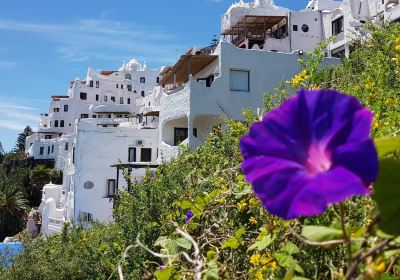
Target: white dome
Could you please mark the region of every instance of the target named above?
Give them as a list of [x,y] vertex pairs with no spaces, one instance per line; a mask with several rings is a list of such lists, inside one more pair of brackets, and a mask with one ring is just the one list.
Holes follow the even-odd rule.
[[127,63],[123,65],[121,70],[132,71],[138,70],[142,70],[142,65],[135,59],[133,59],[131,60]]

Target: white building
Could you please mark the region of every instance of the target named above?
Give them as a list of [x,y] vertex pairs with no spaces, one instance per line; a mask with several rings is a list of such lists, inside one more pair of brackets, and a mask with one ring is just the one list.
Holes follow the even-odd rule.
[[311,0],[303,11],[294,11],[276,6],[272,0],[256,0],[250,3],[241,1],[230,6],[222,18],[221,29],[221,40],[218,44],[203,48],[192,48],[182,55],[173,66],[155,70],[143,66],[133,60],[116,71],[95,71],[89,67],[86,79],[72,81],[67,96],[53,96],[48,114],[42,115],[38,131],[27,139],[25,152],[36,160],[54,161],[56,167],[63,172],[63,185],[45,185],[43,192],[43,200],[40,208],[43,220],[43,232],[47,235],[60,232],[65,221],[73,221],[80,225],[95,220],[102,222],[111,222],[114,193],[125,185],[124,173],[131,175],[133,180],[138,179],[144,174],[144,167],[155,167],[159,164],[168,161],[179,154],[179,144],[195,148],[202,144],[214,127],[226,118],[242,120],[243,109],[256,109],[262,106],[263,93],[272,91],[281,81],[289,80],[301,70],[298,61],[305,53],[313,51],[320,42],[329,41],[325,63],[339,63],[338,57],[349,54],[354,40],[363,36],[361,27],[365,22],[383,20],[397,21],[400,16],[398,1],[366,0]]

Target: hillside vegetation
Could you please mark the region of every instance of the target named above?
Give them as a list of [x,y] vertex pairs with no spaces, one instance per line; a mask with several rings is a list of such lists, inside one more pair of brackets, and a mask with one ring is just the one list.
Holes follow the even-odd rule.
[[305,70],[292,80],[277,87],[275,93],[267,93],[264,102],[265,108],[259,112],[245,112],[246,122],[227,121],[220,127],[216,127],[204,145],[196,151],[184,150],[178,158],[147,175],[142,183],[134,183],[127,178],[127,184],[131,184],[132,191],[119,193],[115,208],[115,222],[108,226],[96,224],[89,230],[66,225],[61,235],[46,239],[26,240],[24,253],[19,256],[11,267],[0,272],[0,279],[120,279],[257,279],[400,279],[399,255],[400,241],[399,207],[400,203],[399,174],[399,157],[394,150],[399,140],[377,141],[381,159],[381,171],[375,194],[371,197],[367,196],[350,199],[340,206],[331,206],[323,216],[285,221],[269,214],[254,195],[250,184],[246,182],[241,170],[242,156],[238,144],[241,137],[247,133],[250,125],[258,121],[262,114],[276,107],[287,98],[289,88],[333,88],[350,95],[356,96],[364,105],[374,111],[373,135],[375,139],[399,134],[400,124],[400,28],[398,24],[371,28],[372,35],[369,41],[356,43],[356,50],[338,66],[331,68],[319,68],[323,54],[323,46],[301,62]]

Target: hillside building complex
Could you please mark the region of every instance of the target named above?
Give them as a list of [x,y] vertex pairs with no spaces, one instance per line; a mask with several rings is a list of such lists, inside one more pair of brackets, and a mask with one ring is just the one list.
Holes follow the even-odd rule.
[[195,148],[202,144],[215,126],[226,118],[242,120],[243,109],[256,109],[262,106],[263,93],[272,91],[283,80],[289,80],[301,71],[298,61],[306,52],[311,52],[322,42],[328,42],[326,64],[338,63],[341,56],[349,55],[353,42],[366,35],[361,27],[364,23],[384,20],[397,21],[400,17],[399,0],[311,0],[303,11],[294,11],[276,6],[272,0],[256,0],[250,3],[241,1],[230,6],[222,17],[220,42],[207,47],[193,47],[179,57],[174,65],[154,70],[133,60],[116,71],[99,71],[89,68],[85,80],[76,79],[70,83],[67,95],[52,96],[49,112],[42,115],[38,130],[26,140],[26,154],[38,162],[46,162],[60,170],[63,178],[63,185],[44,185],[42,203],[39,210],[42,214],[42,231],[47,235],[59,233],[67,220],[83,225],[95,220],[106,223],[112,221],[113,198],[117,190],[122,190],[126,184],[122,175],[127,172],[135,180],[139,180],[147,168],[152,168],[169,161],[179,154],[179,144]]

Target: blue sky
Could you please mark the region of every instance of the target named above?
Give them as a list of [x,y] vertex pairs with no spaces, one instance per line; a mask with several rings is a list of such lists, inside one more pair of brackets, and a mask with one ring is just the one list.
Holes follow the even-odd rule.
[[[122,62],[135,58],[140,61],[146,61],[149,67],[156,67],[172,64],[181,53],[192,46],[201,46],[210,44],[213,34],[219,35],[221,16],[234,0],[148,0],[144,1],[132,0],[111,1],[107,0],[86,1],[70,0],[66,1],[39,0],[35,1],[5,1],[1,4],[0,15],[0,140],[6,150],[12,149],[18,135],[27,124],[36,128],[40,113],[47,113],[50,95],[65,94],[69,81],[79,76],[84,78],[88,65],[100,69],[114,69],[120,66]],[[276,4],[297,10],[305,7],[307,0],[276,0]]]

